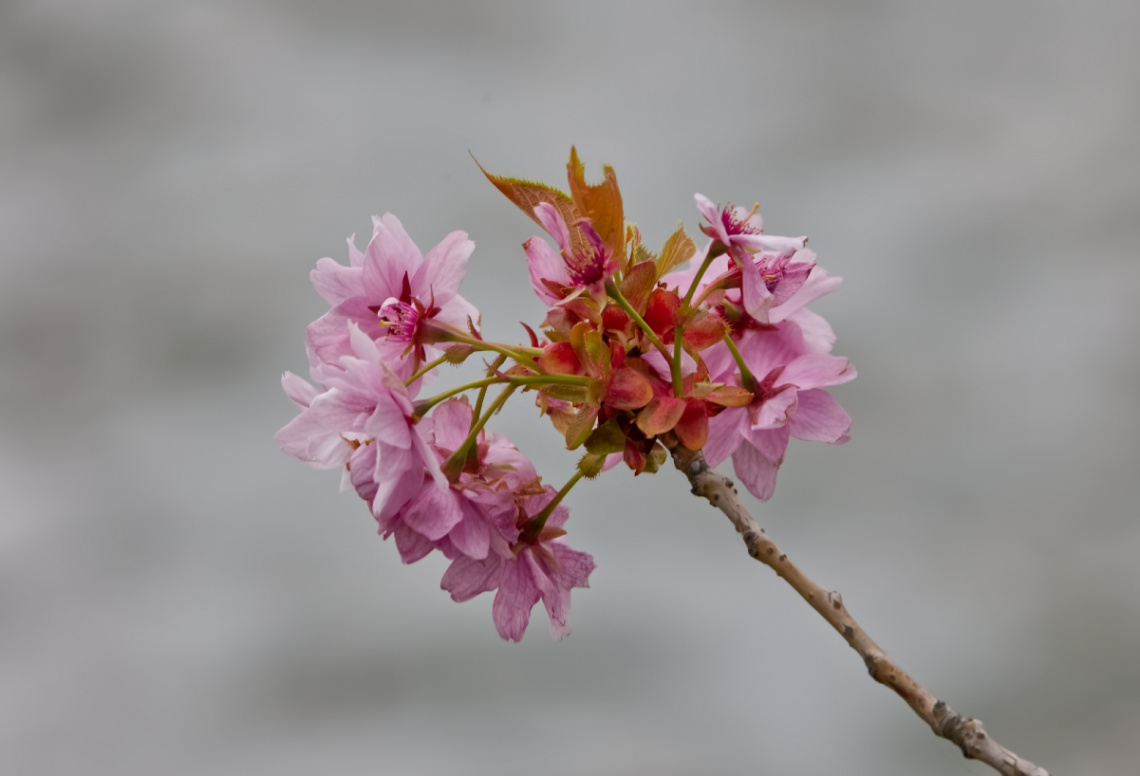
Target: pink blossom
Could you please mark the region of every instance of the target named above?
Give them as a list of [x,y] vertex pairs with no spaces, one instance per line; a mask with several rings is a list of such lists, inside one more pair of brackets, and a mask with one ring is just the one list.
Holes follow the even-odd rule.
[[440,352],[428,330],[433,321],[464,331],[478,324],[478,311],[457,292],[474,245],[463,231],[453,231],[424,257],[393,214],[373,218],[374,233],[365,253],[361,253],[349,237],[349,266],[345,267],[330,258],[322,258],[310,275],[314,287],[333,308],[308,327],[308,339],[318,359],[331,363],[350,352],[346,324],[351,321],[376,342],[384,359],[400,377],[407,379],[417,367]]
[[351,482],[371,504],[376,517],[382,520],[401,507],[421,486],[426,474],[438,488],[446,488],[447,482],[440,469],[438,460],[417,427],[411,398],[402,380],[389,368],[378,347],[354,322],[347,323],[350,353],[341,357],[338,369],[328,368],[322,372],[325,390],[320,392],[289,372],[282,378],[286,392],[302,409],[299,415],[277,432],[276,438],[283,451],[320,468],[332,468],[348,464]]
[[[444,574],[441,585],[456,602],[466,601],[483,592],[498,589],[491,610],[497,631],[504,640],[520,641],[525,633],[533,606],[542,599],[549,618],[551,638],[560,640],[570,633],[570,597],[572,587],[588,587],[588,577],[596,565],[590,555],[570,548],[565,542],[562,528],[569,514],[568,508],[561,504],[554,509],[541,533],[532,538],[524,534],[506,555],[491,553],[481,560],[463,556],[456,558]],[[543,494],[519,498],[520,520],[539,513],[554,497],[554,489],[546,488]]]
[[[518,540],[516,493],[538,478],[533,466],[503,435],[479,431],[473,464],[459,473],[446,490],[438,489],[430,478],[424,477],[422,487],[401,509],[381,522],[381,532],[385,537],[394,535],[403,561],[410,564],[437,548],[453,559],[461,555],[477,559],[484,559],[489,552],[508,553],[510,545]],[[441,463],[466,441],[472,421],[472,410],[465,401],[449,400],[440,405],[421,424],[421,429]]]
[[[693,299],[712,307],[719,307],[725,320],[740,319],[743,312],[747,320],[738,321],[734,328],[760,327],[778,323],[805,309],[808,304],[837,289],[843,281],[817,265],[814,251],[804,248],[789,254],[760,253],[755,255],[746,254],[738,261],[723,255],[714,258],[699,282]],[[661,282],[683,294],[687,292],[706,253],[702,252],[691,261],[688,268],[664,275]],[[728,313],[727,307],[740,311],[734,316]]]
[[543,240],[534,236],[524,243],[532,285],[537,294],[550,307],[583,291],[588,292],[596,301],[605,297],[604,285],[618,270],[618,261],[605,247],[601,238],[594,229],[589,219],[582,219],[576,223],[590,245],[584,251],[575,249],[571,242],[569,229],[561,213],[549,203],[540,203],[534,209],[535,216],[557,244],[561,253],[557,253]]
[[719,208],[703,195],[696,194],[697,207],[709,223],[700,227],[713,241],[707,249],[691,261],[689,269],[669,274],[664,280],[667,286],[677,287],[681,293],[686,293],[707,251],[718,245],[722,254],[713,259],[699,284],[694,299],[705,300],[711,290],[722,289],[714,298],[714,303],[726,302],[744,310],[754,322],[763,326],[779,322],[816,299],[834,290],[842,282],[817,266],[815,253],[805,248],[807,237],[782,237],[763,234],[763,223],[758,211],[729,206]]
[[705,360],[713,380],[748,387],[755,396],[748,406],[726,408],[709,420],[709,435],[702,452],[709,464],[714,467],[731,455],[736,474],[756,497],[765,500],[772,495],[778,470],[790,437],[839,444],[847,441],[851,418],[823,387],[844,383],[856,377],[856,370],[846,359],[819,352],[816,345],[806,340],[800,327],[794,321],[784,321],[773,329],[748,331],[739,341],[738,349],[756,381],[755,386],[745,386],[735,363],[724,346],[712,349]]

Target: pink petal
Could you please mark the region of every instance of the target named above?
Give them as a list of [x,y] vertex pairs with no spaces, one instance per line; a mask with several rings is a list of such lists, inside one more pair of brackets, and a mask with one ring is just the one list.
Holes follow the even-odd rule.
[[292,402],[302,409],[308,408],[319,393],[318,389],[311,385],[307,381],[291,372],[286,371],[282,376],[282,386],[285,393]]
[[547,547],[554,556],[558,563],[558,575],[560,582],[564,587],[571,588],[575,587],[588,588],[588,577],[595,568],[595,562],[590,554],[575,550],[560,541],[550,543]]
[[496,589],[499,583],[503,562],[499,557],[492,555],[484,559],[478,560],[462,556],[453,561],[444,574],[441,581],[441,588],[449,592],[453,600],[457,602],[466,601],[484,592]]
[[454,399],[449,399],[435,407],[431,414],[432,427],[436,446],[451,453],[458,449],[466,439],[470,430],[472,418],[472,408],[464,402]]
[[472,558],[481,559],[487,556],[490,545],[490,534],[486,520],[482,516],[468,500],[459,498],[463,518],[450,530],[449,537],[455,548],[465,555]]
[[470,325],[474,325],[477,331],[479,329],[481,316],[477,308],[459,294],[454,294],[434,317],[436,320],[461,330],[467,333]]
[[401,511],[404,524],[433,541],[438,540],[447,535],[463,518],[463,512],[458,502],[457,496],[452,490],[441,488],[429,481],[424,483],[419,492],[408,501]]
[[769,290],[756,261],[746,256],[743,262],[742,271],[743,304],[748,314],[754,319],[763,323],[768,322],[768,311],[776,299]]
[[715,203],[700,193],[696,193],[694,197],[697,207],[702,216],[715,226],[721,223],[720,210]]
[[747,427],[749,420],[746,408],[729,408],[709,419],[709,427],[708,438],[702,450],[703,455],[710,466],[715,467],[732,455],[743,441],[743,437],[741,431],[742,427]]
[[844,383],[854,379],[857,373],[847,358],[821,354],[808,354],[799,357],[789,363],[777,381],[782,385],[794,385],[803,390]]
[[531,610],[541,596],[533,578],[530,566],[519,558],[504,563],[499,581],[499,588],[492,605],[492,615],[497,631],[504,640],[521,641],[529,621]]
[[422,261],[422,256],[396,217],[386,213],[382,218],[374,218],[374,235],[366,251],[362,277],[366,296],[372,303],[381,304],[390,297],[400,297],[405,273],[410,278],[414,276]]
[[851,418],[838,402],[824,389],[814,389],[799,392],[799,405],[789,424],[791,434],[797,438],[809,441],[818,441],[836,444],[846,442],[851,425]]
[[327,257],[318,260],[316,268],[310,272],[310,279],[315,289],[322,298],[333,307],[349,298],[362,294],[364,289],[362,275],[363,271],[361,267],[355,266],[346,267]]
[[410,564],[428,555],[435,547],[435,543],[405,525],[401,524],[396,527],[393,533],[398,552],[403,563]]
[[547,232],[555,241],[562,252],[568,254],[572,253],[569,230],[561,213],[549,203],[543,202],[535,206],[534,213],[539,222]]
[[[812,352],[823,353],[830,353],[836,340],[836,335],[828,322],[821,316],[806,308],[802,308],[786,317],[790,322],[794,322],[800,329],[805,346]],[[782,306],[779,310],[782,314]]]
[[808,304],[837,289],[842,283],[842,278],[830,276],[827,271],[816,265],[812,270],[807,279],[795,294],[773,311],[769,320],[774,323],[787,319],[791,314],[803,308]]
[[[746,443],[740,446],[733,456],[734,470],[737,476],[754,496],[762,500],[768,500],[774,492],[777,472],[783,456],[774,459],[770,458],[751,444]],[[779,431],[759,432],[770,435],[779,435]],[[786,434],[784,437],[786,446]]]
[[796,405],[797,393],[795,389],[789,387],[766,399],[761,405],[751,425],[752,430],[769,429],[781,427],[787,423]]
[[529,271],[532,287],[541,300],[550,307],[561,301],[558,297],[554,296],[542,281],[549,280],[561,285],[570,285],[570,280],[561,256],[554,252],[545,241],[537,237],[531,237],[523,245],[527,258]]
[[751,446],[767,459],[779,465],[782,461],[790,438],[790,430],[785,426],[777,429],[767,430],[749,430],[744,446]]
[[543,567],[547,564],[539,564],[535,559],[532,553],[527,552],[525,557],[520,556],[519,561],[528,563],[548,615],[550,636],[556,640],[560,640],[570,633],[569,617],[570,609],[570,589],[559,584]]
[[428,252],[411,282],[413,293],[420,297],[425,304],[434,296],[435,304],[442,306],[456,294],[466,271],[469,258],[474,249],[474,244],[463,231],[452,231],[442,241]]

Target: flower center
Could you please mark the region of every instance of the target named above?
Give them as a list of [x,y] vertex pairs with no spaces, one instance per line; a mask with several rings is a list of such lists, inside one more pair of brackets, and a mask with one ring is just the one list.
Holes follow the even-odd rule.
[[721,214],[722,225],[729,236],[744,234],[760,234],[762,231],[752,226],[749,222],[759,209],[759,205],[755,205],[751,211],[746,213],[741,209],[728,205],[722,209]]
[[385,330],[385,338],[405,342],[410,342],[414,339],[420,320],[419,312],[413,305],[390,297],[379,309],[378,316],[380,324]]

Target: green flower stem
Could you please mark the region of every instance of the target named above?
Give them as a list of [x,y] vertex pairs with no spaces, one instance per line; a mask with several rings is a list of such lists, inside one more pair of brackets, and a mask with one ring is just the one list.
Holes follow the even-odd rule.
[[667,347],[639,314],[622,295],[616,284],[611,281],[606,283],[607,295],[615,301],[635,322],[643,331],[652,344],[656,347],[667,360],[672,359],[672,354]]
[[414,406],[416,418],[423,418],[433,407],[451,397],[469,390],[484,389],[488,386],[505,382],[504,377],[492,376],[456,387],[433,397],[415,402]]
[[451,397],[469,390],[480,389],[497,384],[504,384],[510,386],[512,391],[519,386],[560,384],[571,385],[590,385],[595,381],[588,376],[570,375],[548,375],[540,374],[521,376],[492,376],[468,383],[446,391],[436,396],[415,403],[415,413],[417,418],[425,416],[434,406]]
[[682,371],[681,367],[683,348],[682,342],[683,338],[683,326],[677,325],[675,329],[673,348],[673,355],[670,365],[673,390],[675,398],[683,398],[684,394]]
[[726,252],[725,247],[717,241],[709,250],[703,262],[693,280],[684,300],[684,304],[686,307],[690,305],[694,294],[698,286],[700,281],[713,260]]
[[532,540],[537,539],[544,527],[547,520],[554,510],[573,487],[585,474],[579,470],[569,480],[546,507],[524,524],[522,531],[522,535]]
[[[472,420],[473,421],[480,416],[485,398],[488,386],[484,386],[480,388],[475,407],[473,411]],[[489,372],[496,373],[506,360],[505,356],[501,355],[489,366]]]
[[476,350],[497,352],[531,368],[535,366],[535,358],[544,352],[541,348],[517,345],[513,346],[478,339],[449,326],[445,329],[437,324],[436,330],[441,335],[437,341],[454,342],[470,346]]
[[457,481],[460,474],[463,470],[469,456],[475,446],[479,433],[490,419],[505,403],[510,396],[516,389],[516,385],[507,385],[491,405],[483,416],[476,416],[478,420],[473,424],[465,441],[448,458],[441,466],[441,469],[451,482]]
[[447,361],[446,354],[426,364],[416,371],[409,379],[404,382],[406,386],[410,385],[425,374],[438,366],[441,365]]
[[730,336],[726,336],[724,340],[733,356],[740,371],[743,387],[750,391],[755,391],[758,385],[758,382],[745,363],[743,358]]

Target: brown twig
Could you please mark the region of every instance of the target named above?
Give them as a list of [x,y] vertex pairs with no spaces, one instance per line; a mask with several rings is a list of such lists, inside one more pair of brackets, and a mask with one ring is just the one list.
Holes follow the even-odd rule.
[[689,479],[693,494],[703,497],[727,516],[742,536],[749,553],[753,558],[769,566],[829,623],[863,659],[873,679],[895,691],[936,734],[958,745],[965,757],[983,762],[1006,776],[1050,776],[1046,770],[1018,756],[1001,745],[987,734],[981,721],[961,716],[919,684],[876,644],[848,612],[839,593],[823,589],[787,558],[742,505],[731,480],[712,471],[701,453],[690,451],[674,439],[663,440],[671,450],[675,466]]

